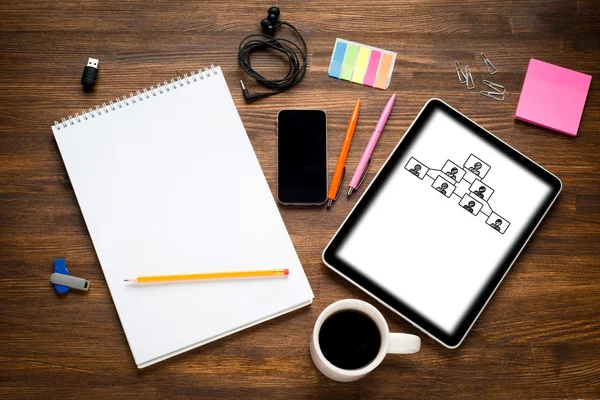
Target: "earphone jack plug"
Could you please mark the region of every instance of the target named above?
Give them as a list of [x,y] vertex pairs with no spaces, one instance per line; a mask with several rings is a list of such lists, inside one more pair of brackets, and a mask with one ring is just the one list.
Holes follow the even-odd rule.
[[270,96],[280,92],[264,92],[252,94],[249,93],[244,84],[242,80],[240,80],[240,82],[243,94],[244,99],[246,103],[251,103],[257,100]]

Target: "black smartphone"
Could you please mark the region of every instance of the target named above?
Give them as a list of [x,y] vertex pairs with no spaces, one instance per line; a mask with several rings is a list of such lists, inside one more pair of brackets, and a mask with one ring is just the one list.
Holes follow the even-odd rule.
[[327,144],[326,113],[321,110],[282,110],[278,114],[277,123],[277,194],[279,203],[287,205],[323,205],[327,198]]

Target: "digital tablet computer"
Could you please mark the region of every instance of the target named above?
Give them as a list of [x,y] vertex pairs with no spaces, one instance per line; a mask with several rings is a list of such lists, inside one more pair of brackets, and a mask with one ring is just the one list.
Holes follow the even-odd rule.
[[561,191],[562,185],[558,178],[442,101],[433,98],[425,106],[323,252],[324,263],[446,347],[454,348],[459,346],[535,230]]

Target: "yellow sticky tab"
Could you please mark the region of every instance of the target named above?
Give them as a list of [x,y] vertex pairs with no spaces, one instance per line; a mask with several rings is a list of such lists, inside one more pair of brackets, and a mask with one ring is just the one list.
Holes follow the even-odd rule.
[[361,84],[363,83],[367,67],[371,52],[371,48],[360,47],[358,54],[356,63],[354,71],[351,80],[353,82]]

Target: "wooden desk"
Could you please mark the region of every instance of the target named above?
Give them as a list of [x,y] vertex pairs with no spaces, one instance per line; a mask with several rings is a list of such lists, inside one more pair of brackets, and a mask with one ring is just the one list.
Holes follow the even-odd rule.
[[[245,1],[213,2],[105,1],[99,2],[2,0],[0,10],[0,398],[172,399],[185,398],[418,398],[600,398],[600,168],[600,93],[597,89],[600,67],[600,3],[596,0],[500,1],[378,1],[371,5],[345,1],[278,1],[283,17],[301,29],[309,46],[309,70],[303,82],[289,92],[245,106],[238,85],[237,45],[246,34],[257,31],[271,2],[255,5]],[[348,116],[357,97],[364,101],[348,166],[355,167],[383,104],[393,90],[398,93],[398,101],[378,148],[367,182],[380,167],[425,102],[439,96],[560,177],[564,184],[563,192],[460,349],[449,351],[423,335],[423,350],[415,356],[388,357],[376,372],[356,383],[340,384],[325,379],[313,366],[307,346],[315,317],[331,302],[348,297],[371,300],[323,266],[320,253],[359,196],[339,200],[332,209],[281,208],[281,212],[316,295],[314,305],[142,370],[135,367],[83,220],[50,129],[51,122],[83,109],[211,63],[221,66],[272,191],[276,186],[275,117],[279,108],[310,107],[325,109],[329,122],[329,170],[333,171]],[[513,117],[528,61],[532,57],[595,75],[577,139],[515,121]],[[326,71],[336,36],[398,51],[391,89],[384,92],[329,78]],[[73,274],[88,278],[93,283],[89,293],[57,296],[48,283],[53,258],[65,257]],[[492,80],[508,87],[506,101],[498,102],[478,95],[485,70],[478,56],[483,50],[501,71]],[[78,81],[89,56],[100,58],[100,74],[94,93],[84,94]],[[452,60],[473,66],[477,89],[470,92],[458,84]],[[394,330],[418,333],[410,324],[379,306]],[[276,70],[277,61],[256,59],[268,69]]]

